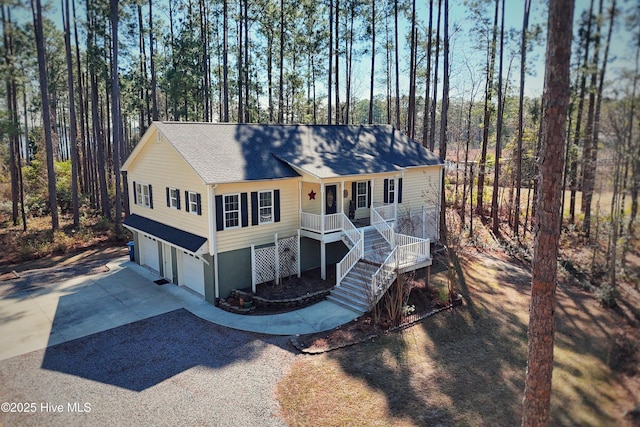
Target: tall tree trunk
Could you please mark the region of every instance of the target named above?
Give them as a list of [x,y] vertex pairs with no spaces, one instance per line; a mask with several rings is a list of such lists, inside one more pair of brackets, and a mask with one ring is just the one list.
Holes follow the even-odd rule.
[[407,120],[407,130],[410,138],[415,138],[415,120],[416,114],[415,110],[416,96],[415,92],[416,90],[416,71],[417,49],[416,11],[416,0],[412,0],[412,4],[410,38],[410,60],[409,83],[409,94]]
[[279,89],[278,112],[278,123],[284,123],[284,113],[285,109],[284,102],[284,38],[285,34],[284,27],[285,23],[284,18],[284,0],[280,0],[280,40],[279,63]]
[[593,136],[591,150],[591,156],[590,163],[593,167],[593,171],[589,176],[589,183],[584,195],[585,203],[585,219],[583,225],[583,230],[588,238],[590,230],[590,221],[591,199],[595,185],[595,174],[597,166],[598,143],[599,139],[600,119],[602,99],[607,62],[616,13],[616,0],[613,0],[611,5],[609,26],[605,48],[602,66],[600,70],[599,81],[598,85],[594,117]]
[[243,16],[242,0],[238,1],[238,12],[237,29],[238,27],[237,36],[238,41],[237,52],[237,79],[238,101],[238,114],[237,121],[242,124],[245,120],[244,107],[244,98],[243,100],[244,93],[243,89],[244,79],[244,69],[243,58],[244,54],[243,47],[243,39],[244,35],[243,28],[244,23]]
[[484,183],[486,171],[486,158],[488,145],[491,114],[492,106],[491,102],[493,90],[493,80],[495,63],[497,34],[497,26],[499,6],[499,0],[495,0],[495,7],[492,38],[491,44],[489,47],[489,51],[487,67],[487,76],[484,109],[483,135],[478,178],[477,205],[477,211],[482,217],[483,213],[483,205]]
[[534,243],[534,253],[532,265],[532,284],[529,325],[528,330],[528,357],[523,404],[522,426],[544,426],[549,424],[549,416],[553,363],[554,335],[554,313],[559,231],[560,207],[563,164],[563,147],[565,136],[567,107],[569,100],[571,43],[574,0],[549,0],[548,30],[543,105],[543,129],[539,163],[539,177],[540,185]]
[[87,153],[88,149],[87,148],[87,132],[86,121],[87,111],[85,107],[85,98],[83,81],[82,77],[83,75],[81,66],[81,62],[77,24],[75,0],[72,0],[72,4],[74,28],[75,51],[76,59],[76,72],[78,80],[78,93],[80,120],[80,146],[82,155],[79,161],[79,167],[83,170],[80,174],[81,180],[80,190],[84,193],[88,192],[90,179],[89,170],[89,161]]
[[18,110],[15,93],[16,91],[16,84],[13,63],[13,55],[12,22],[9,15],[10,11],[6,12],[4,4],[1,4],[1,9],[3,36],[6,80],[7,110],[9,117],[8,135],[9,139],[9,161],[11,188],[12,212],[12,219],[14,227],[18,224],[20,191],[19,174],[20,164],[19,134]]
[[157,84],[155,68],[154,43],[153,26],[153,13],[152,6],[153,0],[149,0],[149,35],[150,57],[151,88],[152,114],[152,121],[159,121],[159,116],[157,102]]
[[438,0],[438,10],[436,30],[436,45],[434,51],[435,58],[433,82],[433,93],[431,109],[430,126],[430,134],[429,149],[434,152],[435,148],[435,136],[436,122],[437,100],[438,74],[439,58],[440,36],[440,25],[442,0]]
[[640,141],[636,140],[634,149],[632,144],[633,138],[633,121],[636,102],[637,86],[639,77],[640,63],[640,33],[636,34],[637,40],[635,62],[635,69],[632,88],[631,104],[629,118],[628,137],[630,148],[630,152],[632,180],[630,193],[631,201],[631,210],[628,225],[628,232],[629,236],[634,236],[635,232],[635,227],[634,223],[638,213],[638,197],[640,189]]
[[115,186],[115,230],[118,236],[121,231],[122,211],[120,170],[121,160],[120,151],[122,140],[122,118],[120,112],[120,93],[118,69],[118,23],[119,19],[118,0],[110,0],[111,35],[113,52],[112,57],[111,84],[112,92],[111,100],[112,102],[112,138],[114,186]]
[[348,38],[345,36],[346,52],[345,51],[346,59],[346,94],[344,118],[344,124],[350,124],[350,111],[351,91],[353,48],[354,31],[355,11],[355,3],[350,3],[349,27]]
[[228,75],[228,19],[227,0],[223,0],[223,71],[223,122],[229,122],[229,98]]
[[499,228],[498,201],[500,169],[501,149],[502,130],[504,114],[503,85],[503,69],[504,47],[504,13],[505,1],[502,0],[502,10],[500,36],[500,50],[498,74],[498,106],[496,130],[495,164],[494,171],[494,177],[491,212],[492,216],[492,231],[497,235]]
[[[589,53],[591,38],[591,27],[593,19],[593,8],[594,0],[591,0],[588,14],[587,29],[584,36],[585,43],[584,50],[584,56],[581,74],[576,124],[574,139],[573,143],[575,147],[578,147],[580,141],[583,136],[581,132],[583,109],[584,111],[584,103]],[[577,186],[577,179],[578,163],[577,159],[572,159],[569,172],[570,178],[570,221],[573,225],[575,221],[575,210]]]
[[[444,0],[444,41],[443,64],[443,81],[442,104],[440,136],[440,158],[446,163],[447,144],[448,134],[448,115],[449,93],[449,39],[448,16],[448,0]],[[440,214],[440,236],[443,241],[447,242],[446,212],[445,181],[446,168],[442,168],[442,176]]]
[[[430,134],[429,118],[430,116],[430,105],[431,105],[429,97],[430,92],[431,66],[432,44],[432,30],[433,0],[429,0],[429,14],[427,50],[426,55],[427,62],[426,69],[425,99],[424,102],[423,131],[422,145],[429,148]],[[432,147],[430,151],[434,151]]]
[[328,95],[327,101],[328,105],[328,113],[327,117],[328,125],[332,125],[332,93],[333,59],[333,0],[329,0],[329,40],[328,69],[328,83],[327,87]]
[[62,4],[65,47],[67,71],[69,102],[70,130],[70,140],[72,171],[71,183],[72,191],[72,202],[73,220],[74,226],[79,226],[78,166],[79,164],[78,155],[77,128],[77,120],[75,108],[75,97],[73,71],[72,57],[70,37],[70,21],[69,0],[65,0]]
[[400,102],[399,75],[399,48],[398,35],[399,31],[398,24],[398,0],[394,0],[394,34],[395,40],[394,44],[395,54],[395,102],[396,124],[397,129],[401,129]]
[[335,59],[336,63],[335,66],[335,88],[336,106],[335,119],[336,125],[341,124],[341,107],[340,103],[339,82],[339,39],[339,11],[340,9],[339,4],[339,0],[336,0],[335,19]]
[[369,103],[368,120],[368,125],[373,123],[374,95],[375,69],[376,41],[376,35],[375,31],[376,27],[376,23],[375,0],[371,0],[371,31],[372,35],[371,56],[371,62],[370,85]]
[[520,212],[522,177],[522,149],[524,125],[524,94],[526,70],[527,33],[531,3],[531,0],[525,0],[521,40],[520,65],[520,87],[518,113],[518,130],[516,154],[516,186],[514,220],[514,236],[519,237]]
[[244,59],[245,57],[244,69],[245,105],[245,122],[251,122],[250,99],[250,84],[249,75],[250,65],[249,48],[250,44],[249,33],[248,26],[249,28],[248,11],[248,0],[243,0],[244,10],[244,30],[245,34],[244,39]]
[[38,65],[40,87],[42,106],[42,117],[45,140],[46,159],[49,197],[49,205],[51,212],[52,229],[55,231],[59,229],[59,224],[57,200],[56,177],[54,167],[54,155],[48,87],[47,65],[46,64],[43,26],[42,17],[42,8],[40,0],[31,0],[31,7],[33,16]]
[[595,183],[595,170],[597,165],[593,163],[593,156],[592,152],[597,145],[597,141],[594,140],[594,124],[596,103],[597,87],[597,76],[599,60],[599,56],[603,9],[603,0],[599,0],[599,9],[595,35],[594,54],[592,63],[589,93],[589,101],[587,117],[586,136],[583,148],[582,200],[581,209],[584,214],[584,219],[582,230],[588,238],[590,233],[591,219],[591,205]]

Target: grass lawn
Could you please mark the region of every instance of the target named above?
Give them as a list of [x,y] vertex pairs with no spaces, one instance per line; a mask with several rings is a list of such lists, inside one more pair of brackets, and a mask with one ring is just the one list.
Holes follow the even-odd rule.
[[[527,331],[530,277],[526,269],[497,254],[471,252],[461,255],[460,270],[462,279],[458,289],[466,301],[463,307],[437,315],[401,333],[390,334],[374,341],[315,356],[301,356],[289,373],[278,385],[277,394],[284,419],[292,426],[390,426],[419,425],[512,426],[520,424],[527,349]],[[555,426],[618,426],[627,423],[622,419],[623,411],[634,407],[633,393],[607,365],[617,318],[614,312],[601,308],[593,297],[562,279],[557,291],[557,324],[551,422]]]

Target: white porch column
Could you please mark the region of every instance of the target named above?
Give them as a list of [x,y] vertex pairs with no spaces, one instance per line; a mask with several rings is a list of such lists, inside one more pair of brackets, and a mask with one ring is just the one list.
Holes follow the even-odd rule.
[[399,180],[398,176],[394,176],[394,216],[393,220],[397,223],[398,216],[397,209],[398,211],[398,207],[399,189]]
[[340,212],[344,214],[344,199],[345,183],[344,181],[345,180],[341,181],[341,187],[339,199],[340,201]]
[[321,241],[321,278],[322,280],[326,280],[326,243],[323,241]]
[[325,216],[326,212],[325,203],[325,186],[324,182],[321,182],[320,188],[321,192],[321,233],[324,234],[325,228]]

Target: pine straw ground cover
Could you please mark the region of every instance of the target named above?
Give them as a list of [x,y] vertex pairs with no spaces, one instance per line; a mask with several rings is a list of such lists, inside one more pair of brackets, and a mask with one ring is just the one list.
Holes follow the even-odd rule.
[[124,231],[125,235],[118,238],[113,232],[113,225],[108,221],[97,215],[83,215],[79,227],[74,227],[71,215],[60,215],[60,230],[52,233],[50,217],[28,218],[28,230],[24,232],[21,225],[14,226],[9,215],[0,210],[0,272],[10,271],[14,269],[23,270],[71,264],[78,258],[95,257],[105,258],[125,255],[127,251],[125,244],[128,232]]
[[[281,406],[282,417],[291,426],[334,426],[338,425],[387,426],[433,425],[506,426],[519,425],[526,363],[529,292],[530,277],[526,268],[495,251],[483,253],[468,250],[460,256],[458,290],[464,297],[464,307],[441,313],[399,333],[390,334],[361,344],[314,356],[301,355],[287,376],[278,384],[276,393]],[[625,376],[609,367],[620,318],[615,311],[601,308],[593,296],[574,284],[571,277],[563,272],[557,292],[557,324],[551,426],[632,426],[634,421],[624,417],[624,412],[640,404],[640,386],[637,376]]]

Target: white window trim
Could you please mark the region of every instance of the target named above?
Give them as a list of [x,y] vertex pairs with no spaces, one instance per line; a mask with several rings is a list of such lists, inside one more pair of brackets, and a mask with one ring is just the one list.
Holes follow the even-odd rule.
[[178,199],[180,190],[175,188],[170,187],[169,190],[169,194],[170,208],[178,210]]
[[[189,211],[190,214],[196,215],[198,214],[198,210],[197,195],[199,193],[188,191],[187,190],[187,195],[188,195],[187,199],[184,203],[188,203]],[[191,202],[191,198],[192,194],[195,198],[195,201]]]
[[[265,190],[263,191],[258,191],[258,225],[268,224],[272,224],[274,221],[274,190]],[[266,206],[261,206],[261,195],[265,193],[270,193],[271,204]],[[263,220],[262,209],[267,209],[269,207],[271,211],[270,218],[267,222]]]
[[[356,184],[356,208],[359,209],[364,209],[368,207],[367,205],[368,195],[368,182],[366,181],[358,181]],[[364,184],[364,193],[360,193],[359,191],[360,187],[360,184]],[[360,207],[360,198],[364,196],[364,205]]]
[[[224,230],[229,230],[241,228],[242,220],[241,216],[242,214],[242,210],[240,193],[231,193],[229,194],[224,194],[222,202],[223,204],[223,210]],[[227,210],[226,205],[226,197],[232,197],[237,196],[238,206],[237,212],[236,210]],[[231,213],[236,211],[238,214],[237,221],[238,219],[238,225],[234,226],[227,226],[227,213]]]
[[[149,184],[139,183],[141,182],[136,182],[136,204],[143,207],[150,208],[151,199],[149,191]],[[146,187],[146,197],[144,191]],[[145,204],[145,197],[147,202]]]

